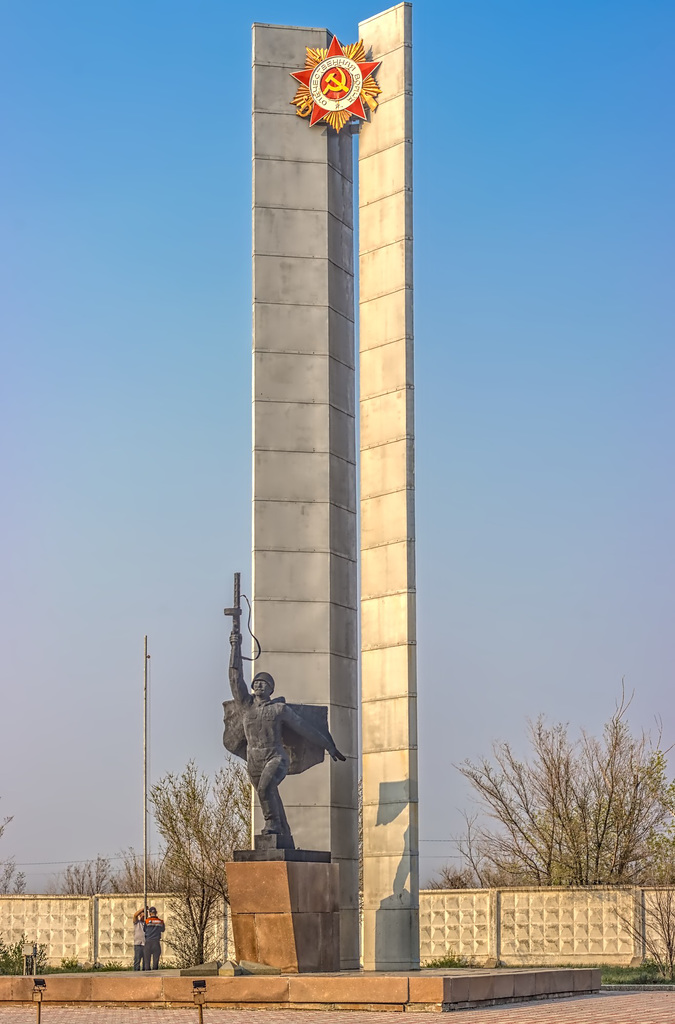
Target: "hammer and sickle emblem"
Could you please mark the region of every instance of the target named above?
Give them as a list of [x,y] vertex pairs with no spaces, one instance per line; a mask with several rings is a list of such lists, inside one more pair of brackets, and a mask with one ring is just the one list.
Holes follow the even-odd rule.
[[349,89],[347,82],[347,77],[345,71],[340,68],[336,68],[327,75],[324,81],[324,85],[323,90],[324,94],[329,91],[348,93]]

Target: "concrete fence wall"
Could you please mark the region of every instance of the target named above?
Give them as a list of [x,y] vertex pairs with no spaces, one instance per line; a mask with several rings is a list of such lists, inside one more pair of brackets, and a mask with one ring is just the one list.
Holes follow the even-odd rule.
[[[625,965],[648,954],[650,944],[658,940],[653,907],[663,898],[656,889],[577,888],[533,888],[454,890],[428,890],[420,892],[420,953],[422,963],[454,953],[480,965],[498,961],[510,966],[607,963]],[[142,904],[142,896],[124,894],[86,897],[36,895],[0,896],[0,936],[7,945],[25,938],[46,945],[49,965],[58,966],[63,958],[77,958],[80,963],[117,961],[130,966],[133,961],[133,914]],[[223,907],[214,920],[212,936],[219,960],[234,952],[227,908]],[[171,896],[158,894],[150,898],[166,922],[166,935],[170,940],[173,915]],[[171,947],[165,942],[164,957],[171,960]],[[669,890],[673,905],[675,912],[675,891]]]
[[[7,946],[23,938],[45,945],[49,966],[59,966],[63,958],[75,958],[81,963],[106,963],[117,961],[129,966],[133,965],[133,914],[144,904],[142,895],[120,895],[66,896],[29,895],[0,897],[0,937]],[[211,936],[219,959],[225,959],[228,948],[228,916],[226,907],[222,907],[215,917]],[[172,923],[175,916],[170,895],[152,894],[151,901],[166,924],[165,938],[170,940]],[[163,957],[169,961],[173,953],[166,939],[163,945]]]
[[427,890],[420,893],[421,962],[425,963],[451,953],[474,960],[478,964],[500,961],[508,966],[588,964],[602,963],[624,965],[648,955],[650,943],[660,941],[652,908],[659,899],[658,890],[644,889],[535,887],[481,890]]

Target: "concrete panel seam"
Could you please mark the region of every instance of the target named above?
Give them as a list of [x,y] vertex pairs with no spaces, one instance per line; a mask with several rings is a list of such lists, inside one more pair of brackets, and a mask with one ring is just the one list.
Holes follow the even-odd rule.
[[[400,140],[382,150],[371,153],[366,156],[359,159],[359,163],[364,165],[384,152],[395,149],[401,146],[409,146],[412,152],[412,138],[407,138]],[[266,157],[260,157],[260,159],[264,159]],[[412,190],[412,186],[408,187]]]
[[[381,196],[376,199],[369,202],[361,202],[357,205],[359,210],[364,210],[381,202],[401,194],[413,194],[413,186],[404,186],[404,187],[390,191],[385,195]],[[281,207],[284,209],[290,209],[287,207]]]
[[393,693],[383,696],[367,697],[362,695],[362,704],[379,703],[391,700],[399,700],[403,698],[413,700],[417,700],[417,692],[415,691],[406,690],[399,693]]
[[[378,104],[378,107],[383,106],[392,101],[399,99],[403,96],[412,96],[413,92],[412,86],[398,90],[397,92],[389,94]],[[385,146],[383,149],[394,148],[390,146]],[[404,49],[405,47],[405,43],[399,48]],[[391,50],[390,53],[396,52],[396,50]],[[375,72],[375,76],[377,77],[377,72]],[[383,151],[382,149],[377,152]]]
[[[272,553],[277,553],[287,555],[293,553],[316,553],[325,554],[351,564],[356,564],[357,560],[341,553],[328,548],[310,548],[306,549],[300,548],[294,548],[290,551],[286,548],[268,547],[270,548],[257,548],[257,550]],[[275,598],[268,598],[271,602]],[[329,601],[325,603],[333,603]]]
[[291,213],[318,213],[333,217],[337,221],[339,226],[351,232],[353,229],[351,225],[332,214],[327,210],[325,205],[311,207],[307,206],[293,206],[286,204],[274,204],[269,202],[264,204],[256,203],[252,203],[252,211],[276,210]]
[[[341,656],[344,660],[357,665],[359,658],[350,658],[344,655],[340,655],[336,652],[330,649],[324,647],[312,649],[294,648],[293,652],[278,650],[274,648],[265,648],[265,655],[289,654],[298,655],[313,655],[317,654],[335,657]],[[340,704],[331,696],[330,701],[324,700],[320,703],[324,705],[329,702],[331,706],[337,706],[349,709],[356,709],[357,705],[345,704]],[[308,699],[303,699],[303,703],[314,703]],[[286,804],[288,801],[284,798]]]
[[[329,304],[276,302],[267,300],[258,300],[254,299],[252,303],[254,310],[258,307],[279,307],[284,308],[287,306],[298,306],[304,308],[308,306],[314,309],[325,310],[330,310],[334,312],[348,323],[353,325],[354,320],[337,310]],[[278,349],[267,349],[263,350],[279,353]]]
[[[382,448],[393,443],[404,440],[414,440],[414,434],[410,434],[406,433],[406,434],[397,435],[383,442],[374,443],[370,445],[361,445],[361,451],[368,451],[377,448]],[[397,488],[398,491],[406,488]],[[413,390],[412,386],[409,390]]]
[[[291,213],[316,213],[329,214],[325,206],[293,206],[285,204],[282,205],[270,203],[263,204],[252,204],[252,210],[258,211],[267,210],[276,210]],[[340,226],[349,231],[354,231],[352,226],[338,218],[335,218]],[[364,204],[364,208],[367,206],[372,204]]]
[[268,547],[263,547],[257,546],[255,550],[262,552],[279,554],[316,553],[329,555],[329,556],[342,559],[352,564],[357,564],[357,559],[353,559],[329,548],[316,548],[318,547],[309,548],[295,547],[291,549],[286,548]]
[[359,249],[359,256],[365,256],[382,250],[392,245],[407,241],[411,243],[414,241],[412,234],[402,234],[389,239],[379,245],[366,249]]
[[271,503],[293,504],[304,505],[325,505],[340,508],[351,513],[356,514],[356,509],[342,505],[333,500],[313,499],[302,498],[300,499],[287,498],[259,497],[253,496],[253,502],[257,501]]
[[[365,348],[360,348],[358,353],[362,354],[377,350],[384,347],[403,341],[414,341],[414,334],[411,330],[410,332],[390,339],[377,345],[372,345]],[[372,300],[364,300],[364,306],[369,301],[374,301]]]
[[[292,162],[313,165],[319,165],[325,168],[327,161],[320,159],[311,159],[300,157],[294,157]],[[261,154],[254,154],[252,158],[252,162],[258,161],[275,161],[281,163],[287,162],[279,159],[277,156],[268,156]],[[328,163],[328,165],[348,181],[353,184],[352,179],[344,175],[336,165]]]
[[[315,406],[321,408],[327,408],[339,413],[349,419],[355,419],[355,413],[330,401],[308,401],[295,399],[291,400],[287,399],[278,399],[264,398],[260,396],[256,396],[253,401],[258,404],[269,405],[304,406]],[[406,390],[404,387],[395,390]],[[375,395],[371,397],[379,397],[379,395]],[[381,394],[386,394],[389,392],[385,392]],[[286,353],[281,354],[286,355]]]
[[[262,257],[268,259],[303,260],[314,263],[318,262],[330,264],[349,277],[353,278],[355,274],[329,258],[323,256],[285,255],[274,252],[267,252],[253,248],[253,258]],[[285,305],[280,302],[279,305]],[[380,247],[385,248],[386,246]]]
[[[396,541],[383,541],[379,544],[366,544],[362,545],[362,551],[375,551],[379,548],[385,548],[392,544],[415,544],[415,537],[401,537]],[[368,501],[368,499],[364,499],[364,501]]]
[[367,157],[363,157],[364,161],[373,157],[379,156],[387,152],[396,148],[398,145],[411,144],[412,140],[410,136],[405,138],[391,144],[385,144],[378,148],[372,150]]
[[[252,452],[263,452],[285,454],[317,454],[328,455],[341,461],[351,466],[356,466],[356,461],[344,458],[333,451],[329,448],[325,449],[319,448],[311,448],[303,449],[298,447],[290,448],[282,448],[270,447],[257,444],[253,445]],[[284,403],[287,404],[301,404],[299,403]]]
[[[255,106],[252,111],[253,115],[260,114],[266,114],[275,116],[290,117],[298,116],[295,111],[277,110],[270,109],[263,106]],[[276,65],[263,65],[267,67],[280,67]],[[291,100],[288,105],[292,105]]]
[[[307,450],[303,450],[296,448],[271,448],[254,445],[252,451],[267,452],[283,454],[322,454],[327,455],[351,466],[356,466],[356,461],[345,458],[329,449],[325,450],[315,449]],[[299,403],[283,403],[286,404],[301,404]],[[331,501],[330,504],[337,504]]]
[[295,306],[301,308],[319,308],[331,310],[353,325],[354,320],[346,315],[334,306],[330,304],[317,306],[317,304],[309,302],[305,303],[292,302],[282,303],[271,302],[264,300],[258,300],[254,299],[253,306],[270,306],[272,305],[284,307],[289,306]]
[[[254,496],[253,501],[268,503],[275,503],[291,505],[325,505],[335,509],[339,509],[350,514],[356,515],[357,511],[354,507],[341,504],[335,500],[326,501],[315,499],[290,499],[286,498],[258,497]],[[282,550],[291,551],[302,550],[294,547]],[[310,551],[317,550],[323,550],[311,548]]]
[[[402,538],[402,539],[393,541],[389,540],[378,543],[364,549],[368,551],[389,546],[399,546],[404,543],[408,543],[414,546],[415,542],[414,538]],[[362,498],[362,503],[368,500],[368,498]],[[400,493],[395,491],[387,493]]]
[[362,644],[362,651],[384,650],[402,647],[413,646],[417,646],[416,640],[407,640],[399,643],[390,642],[379,644]]
[[[413,242],[413,235],[404,234],[399,237],[394,238],[390,238],[382,243],[367,250],[360,250],[360,255],[365,255],[369,253],[378,252],[378,253],[385,249],[400,245],[401,242],[409,241]],[[320,257],[296,257],[299,258],[306,258],[315,259]]]
[[[290,213],[318,213],[326,217],[328,221],[334,222],[333,226],[328,229],[334,231],[341,230],[353,236],[354,227],[324,207],[313,210],[301,207],[297,207],[260,205],[253,202],[251,209],[255,212],[271,209],[275,209]],[[276,252],[269,253],[256,250],[254,244],[253,249],[253,255],[275,256],[279,258],[328,259],[329,262],[335,262],[328,257],[293,255]],[[340,264],[334,264],[345,270]],[[393,241],[385,244],[393,244]],[[255,244],[255,231],[254,233],[254,242]]]
[[311,164],[315,164],[319,163],[323,166],[328,165],[331,169],[348,183],[353,184],[353,177],[345,173],[343,168],[329,161],[309,158],[299,154],[291,159],[284,159],[277,156],[271,156],[263,154],[254,154],[252,158],[253,163],[257,160],[278,163],[282,165],[286,165],[290,163]]
[[[366,403],[385,396],[407,390],[414,390],[414,384],[409,383],[405,383],[396,387],[387,389],[382,391],[374,392],[361,397],[360,405],[365,405]],[[383,442],[387,444],[391,442]]]
[[[336,172],[346,181],[353,185],[353,177],[345,173],[344,166],[336,163],[331,160],[329,156],[324,159],[314,160],[316,159],[309,159],[294,155],[292,162],[312,164],[319,164],[323,167],[328,167]],[[281,162],[285,162],[277,156],[269,156],[254,153],[252,157],[252,161],[259,160],[275,160]]]
[[[401,41],[387,51],[378,51],[378,59],[382,60],[388,56],[402,49],[412,49],[412,41]],[[377,70],[375,73],[375,77],[377,77]],[[372,45],[369,49],[372,50]],[[362,21],[361,25],[364,25]]]
[[[416,750],[418,749],[417,744],[408,743],[400,746],[388,746],[384,748],[379,747],[372,751],[372,753],[381,753],[383,750],[388,751],[399,751]],[[364,799],[364,806],[377,806],[381,803],[386,803],[378,798],[376,801],[368,801]],[[371,751],[364,748],[363,753],[371,753]],[[392,801],[392,803],[396,804],[400,803],[400,801]],[[418,802],[411,799],[409,802]]]
[[361,606],[369,602],[380,601],[383,597],[398,596],[402,596],[408,594],[416,594],[416,587],[405,587],[397,590],[384,591],[376,595],[361,598]]
[[387,295],[393,295],[401,292],[410,291],[414,291],[413,284],[405,284],[405,285],[391,289],[390,291],[383,292],[372,295],[365,299],[360,299],[359,304],[360,306],[376,300]]
[[340,607],[350,611],[357,611],[357,606],[347,604],[334,600],[316,600],[312,599],[296,600],[289,601],[289,599],[281,598],[270,598],[258,597],[257,602],[261,605],[268,603],[272,604],[289,603],[300,605],[324,605],[330,607]]
[[[255,346],[254,351],[255,355],[262,354],[269,354],[275,356],[296,356],[320,358],[332,360],[337,363],[351,370],[355,370],[355,365],[340,359],[332,353],[322,352],[311,352],[296,350],[289,350],[269,349]],[[259,401],[283,402],[279,399],[268,399],[260,398]],[[310,403],[313,404],[323,404],[330,405],[334,403],[328,402],[322,403]],[[302,404],[297,402],[291,404]]]

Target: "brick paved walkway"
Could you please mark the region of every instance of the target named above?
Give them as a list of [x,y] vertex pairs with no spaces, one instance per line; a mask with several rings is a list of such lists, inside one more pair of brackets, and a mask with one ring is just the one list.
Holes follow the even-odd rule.
[[[405,1016],[397,1012],[365,1012],[220,1010],[205,1008],[203,1024],[403,1024],[404,1020],[414,1024],[454,1021],[458,1024],[675,1024],[675,993],[607,993],[596,996],[462,1011],[452,1015],[420,1014]],[[43,1004],[42,1024],[197,1024],[197,1009],[168,1010],[105,1008],[71,1008],[53,1007]],[[33,1024],[37,1015],[33,1007],[0,1008],[0,1024]]]

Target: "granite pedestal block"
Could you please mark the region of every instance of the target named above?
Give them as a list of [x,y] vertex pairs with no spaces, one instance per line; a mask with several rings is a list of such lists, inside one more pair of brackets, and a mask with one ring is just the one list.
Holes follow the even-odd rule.
[[[339,866],[322,860],[277,859],[263,860],[237,860],[227,864],[228,890],[237,961],[246,960],[278,967],[283,973],[316,972],[334,972],[340,970],[339,889]],[[281,853],[309,855],[309,851],[277,851]]]

